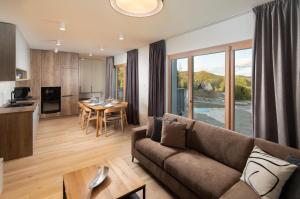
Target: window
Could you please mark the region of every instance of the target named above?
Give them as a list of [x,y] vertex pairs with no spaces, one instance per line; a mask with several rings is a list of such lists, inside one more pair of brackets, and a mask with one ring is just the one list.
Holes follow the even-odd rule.
[[225,52],[219,52],[205,55],[195,56],[193,58],[193,117],[194,119],[203,121],[217,126],[224,127],[225,123],[225,103],[224,99],[225,95]]
[[183,116],[187,117],[188,111],[188,59],[186,58],[182,58],[180,59],[176,59],[172,60],[172,89],[172,113]]
[[252,79],[252,49],[248,49],[236,50],[234,52],[234,76],[235,74],[234,83],[234,103],[235,108],[234,117],[234,130],[238,131],[250,136],[252,135],[252,110],[251,101],[252,95],[251,97]]
[[125,71],[126,65],[124,64],[120,64],[122,65],[117,65],[115,69],[116,79],[116,98],[120,100],[124,100],[125,98],[125,93],[126,85],[125,87],[126,81],[126,69]]
[[213,125],[237,131],[247,135],[252,135],[251,89],[252,85],[251,78],[252,80],[252,42],[249,40],[245,41],[199,50],[173,55],[169,55],[169,112],[209,123]]

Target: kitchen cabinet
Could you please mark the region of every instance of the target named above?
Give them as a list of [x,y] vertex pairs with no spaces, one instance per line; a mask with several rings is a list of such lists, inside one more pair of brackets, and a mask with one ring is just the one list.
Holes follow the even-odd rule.
[[60,69],[59,58],[56,53],[55,53],[52,51],[42,51],[42,65],[41,63],[42,71],[41,80],[42,87],[49,87],[60,86]]
[[61,76],[61,115],[71,115],[78,114],[78,110],[79,90],[79,81],[78,62],[79,58],[78,54],[72,53],[63,53],[59,54],[60,58]]
[[4,23],[0,22],[0,72],[1,70],[0,77],[0,81],[15,81],[16,77],[15,78],[16,70],[16,29],[15,25],[7,23]]
[[75,53],[63,52],[55,53],[51,51],[43,50],[31,50],[31,75],[32,77],[29,84],[31,88],[31,95],[36,98],[40,101],[41,97],[41,87],[61,87],[61,111],[60,113],[41,115],[44,117],[73,115],[78,114],[79,87],[79,54]]
[[0,108],[0,127],[1,131],[0,138],[0,157],[3,157],[5,161],[29,156],[33,155],[33,148],[36,138],[36,133],[38,125],[39,116],[38,114],[39,110],[39,106],[37,101],[31,101],[35,103],[31,106],[12,108]]
[[79,84],[81,94],[92,93],[104,93],[105,89],[105,77],[106,69],[105,62],[101,60],[81,60],[80,63],[79,67],[80,85]]
[[[26,80],[30,79],[30,72],[29,74],[30,66],[30,50],[28,45],[22,34],[16,27],[14,24],[0,22],[0,72],[1,70],[0,77],[0,81],[15,81]],[[17,80],[16,76],[16,69],[19,75],[22,74]]]

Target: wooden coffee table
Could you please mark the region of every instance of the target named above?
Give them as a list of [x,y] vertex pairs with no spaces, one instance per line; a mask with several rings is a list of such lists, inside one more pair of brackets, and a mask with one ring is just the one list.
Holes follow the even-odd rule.
[[[67,199],[90,199],[88,198],[97,199],[113,199],[124,198],[141,190],[143,190],[143,199],[145,199],[146,185],[135,173],[127,164],[124,160],[120,159],[115,159],[106,163],[102,165],[95,165],[85,168],[63,175],[64,187],[64,194]],[[102,184],[98,187],[94,189],[91,193],[88,187],[89,183],[96,175],[97,171],[100,166],[108,166],[109,168],[108,176]]]

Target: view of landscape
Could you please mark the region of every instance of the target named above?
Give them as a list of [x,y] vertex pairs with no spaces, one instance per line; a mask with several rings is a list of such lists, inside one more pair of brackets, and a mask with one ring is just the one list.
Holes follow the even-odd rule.
[[116,67],[116,80],[117,86],[116,84],[117,88],[117,99],[123,100],[124,96],[124,92],[125,78],[124,79],[125,71],[125,66],[120,66]]
[[[217,126],[224,127],[225,117],[225,53],[223,52],[198,56],[193,57],[193,119],[204,121]],[[247,135],[252,135],[251,94],[251,83],[252,65],[251,61],[252,57],[252,49],[246,49],[244,50],[235,51],[235,130]],[[172,63],[172,112],[180,115],[187,116],[188,108],[188,58],[174,60]]]

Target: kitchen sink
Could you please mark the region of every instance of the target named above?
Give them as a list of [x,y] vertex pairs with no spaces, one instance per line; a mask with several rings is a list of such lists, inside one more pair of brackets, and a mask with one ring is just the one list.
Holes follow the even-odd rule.
[[23,103],[11,103],[6,105],[5,108],[18,107],[22,107],[31,106],[35,103],[31,102],[25,102]]

